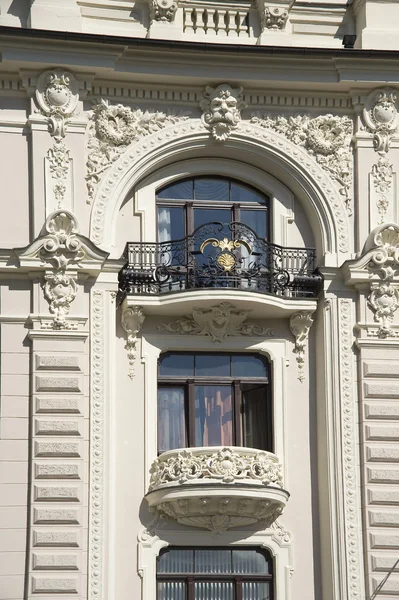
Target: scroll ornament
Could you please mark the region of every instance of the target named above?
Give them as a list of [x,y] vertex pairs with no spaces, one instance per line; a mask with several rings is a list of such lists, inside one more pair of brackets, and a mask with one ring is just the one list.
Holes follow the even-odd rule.
[[243,88],[233,88],[227,84],[221,84],[215,88],[207,86],[204,93],[204,98],[200,103],[200,108],[203,110],[202,121],[204,125],[211,133],[214,139],[219,142],[224,142],[239,125],[241,121],[241,110],[246,107],[243,97]]
[[111,105],[105,100],[101,100],[92,110],[89,132],[87,168],[86,182],[88,194],[87,203],[91,202],[94,196],[96,188],[105,172],[125,151],[130,144],[142,137],[153,133],[167,126],[189,118],[182,112],[178,114],[170,113],[143,111],[139,109],[134,110],[121,104]]
[[389,88],[374,90],[367,98],[365,107],[363,110],[363,118],[366,130],[373,134],[373,142],[375,151],[383,155],[389,151],[391,139],[397,131],[399,126],[397,89]]
[[186,316],[167,323],[159,324],[156,328],[160,331],[168,331],[173,333],[188,334],[206,335],[211,337],[213,342],[220,343],[228,336],[235,336],[239,335],[250,336],[262,336],[267,337],[274,336],[275,332],[272,329],[263,327],[255,323],[245,322],[250,312],[249,310],[238,310],[231,303],[224,302],[207,309],[193,308],[192,317]]
[[76,109],[79,97],[78,92],[78,83],[74,75],[67,71],[60,69],[44,71],[38,78],[36,90],[36,101],[40,111],[47,119],[49,132],[52,137],[57,141],[61,140],[66,135],[66,126]]
[[353,124],[351,119],[345,116],[323,115],[313,118],[306,115],[300,115],[287,117],[279,115],[273,115],[256,113],[251,117],[251,122],[281,134],[298,146],[303,147],[330,176],[338,182],[340,193],[344,198],[348,212],[351,213],[352,159],[351,144],[353,129]]

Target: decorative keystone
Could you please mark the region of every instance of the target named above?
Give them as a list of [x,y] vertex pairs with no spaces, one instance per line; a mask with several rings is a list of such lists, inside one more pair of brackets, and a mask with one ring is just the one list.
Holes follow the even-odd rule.
[[204,94],[204,98],[200,103],[200,107],[203,111],[202,122],[210,131],[214,139],[219,142],[224,142],[238,126],[241,121],[241,110],[246,107],[243,97],[243,87],[233,89],[229,84],[221,84],[215,88],[207,86]]

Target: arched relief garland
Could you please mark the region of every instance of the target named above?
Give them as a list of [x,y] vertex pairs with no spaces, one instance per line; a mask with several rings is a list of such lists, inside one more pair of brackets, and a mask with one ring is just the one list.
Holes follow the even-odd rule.
[[[92,191],[93,203],[91,234],[92,239],[98,244],[104,243],[105,217],[109,200],[124,176],[131,170],[133,165],[155,149],[174,141],[192,138],[200,139],[210,136],[200,119],[190,119],[182,116],[174,118],[174,122],[168,121],[153,134],[147,128],[144,139],[137,135],[130,145],[123,147],[123,152],[119,152],[120,146],[115,159],[111,160],[98,169]],[[284,155],[292,161],[296,167],[318,187],[334,215],[334,223],[337,230],[339,250],[343,253],[349,252],[349,240],[347,215],[341,197],[332,180],[309,154],[305,149],[299,147],[282,135],[276,132],[268,130],[256,123],[245,122],[230,133],[230,139],[251,142],[264,146],[267,151],[275,154]],[[94,161],[94,155],[89,154],[89,160]],[[87,178],[91,178],[94,173],[88,173]]]

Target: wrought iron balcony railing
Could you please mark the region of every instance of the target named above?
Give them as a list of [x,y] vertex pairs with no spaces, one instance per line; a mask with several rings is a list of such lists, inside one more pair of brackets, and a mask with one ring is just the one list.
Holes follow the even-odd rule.
[[259,238],[251,228],[241,223],[235,222],[227,224],[212,222],[201,226],[191,235],[179,240],[154,243],[127,243],[124,256],[127,262],[119,274],[119,289],[121,295],[156,295],[193,289],[222,288],[236,289],[291,298],[313,298],[317,296],[322,282],[322,276],[315,271],[315,249],[285,248]]

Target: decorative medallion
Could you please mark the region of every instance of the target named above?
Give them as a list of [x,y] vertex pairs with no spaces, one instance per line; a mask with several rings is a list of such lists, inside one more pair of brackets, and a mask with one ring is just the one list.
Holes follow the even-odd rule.
[[174,21],[175,16],[178,6],[178,2],[175,0],[149,0],[150,14],[150,21],[159,21],[165,23],[169,22],[170,23]]
[[223,142],[227,140],[233,130],[236,129],[241,121],[241,110],[246,107],[243,97],[243,87],[233,89],[229,84],[221,84],[215,88],[207,86],[204,93],[204,98],[200,103],[200,108],[203,110],[202,121],[206,128],[209,129],[214,139],[219,142]]
[[399,124],[398,107],[397,90],[392,88],[386,88],[373,91],[368,97],[363,112],[363,117],[367,130],[373,134],[374,151],[384,154],[389,151],[390,143],[393,136],[397,131]]
[[214,248],[219,248],[223,251],[217,256],[216,261],[224,271],[229,272],[236,264],[236,258],[232,250],[237,249],[244,245],[250,255],[252,250],[249,244],[244,240],[230,240],[226,237],[221,240],[214,238],[209,238],[202,243],[200,247],[200,252],[203,253],[207,245],[211,243]]
[[221,343],[224,338],[237,335],[270,337],[276,335],[272,329],[263,327],[255,323],[245,323],[248,316],[251,311],[247,310],[238,310],[234,306],[227,302],[223,302],[208,309],[193,308],[192,317],[183,317],[167,323],[158,325],[157,328],[160,331],[168,331],[173,333],[205,335],[210,336],[215,343]]
[[261,14],[261,22],[262,32],[265,28],[273,31],[280,31],[284,29],[288,18],[288,12],[286,9],[279,7],[265,7],[263,12]]
[[61,69],[56,69],[43,72],[38,78],[36,90],[36,100],[42,114],[47,117],[49,132],[57,141],[65,137],[66,129],[66,125],[76,108],[79,99],[78,92],[78,84],[74,75]]

